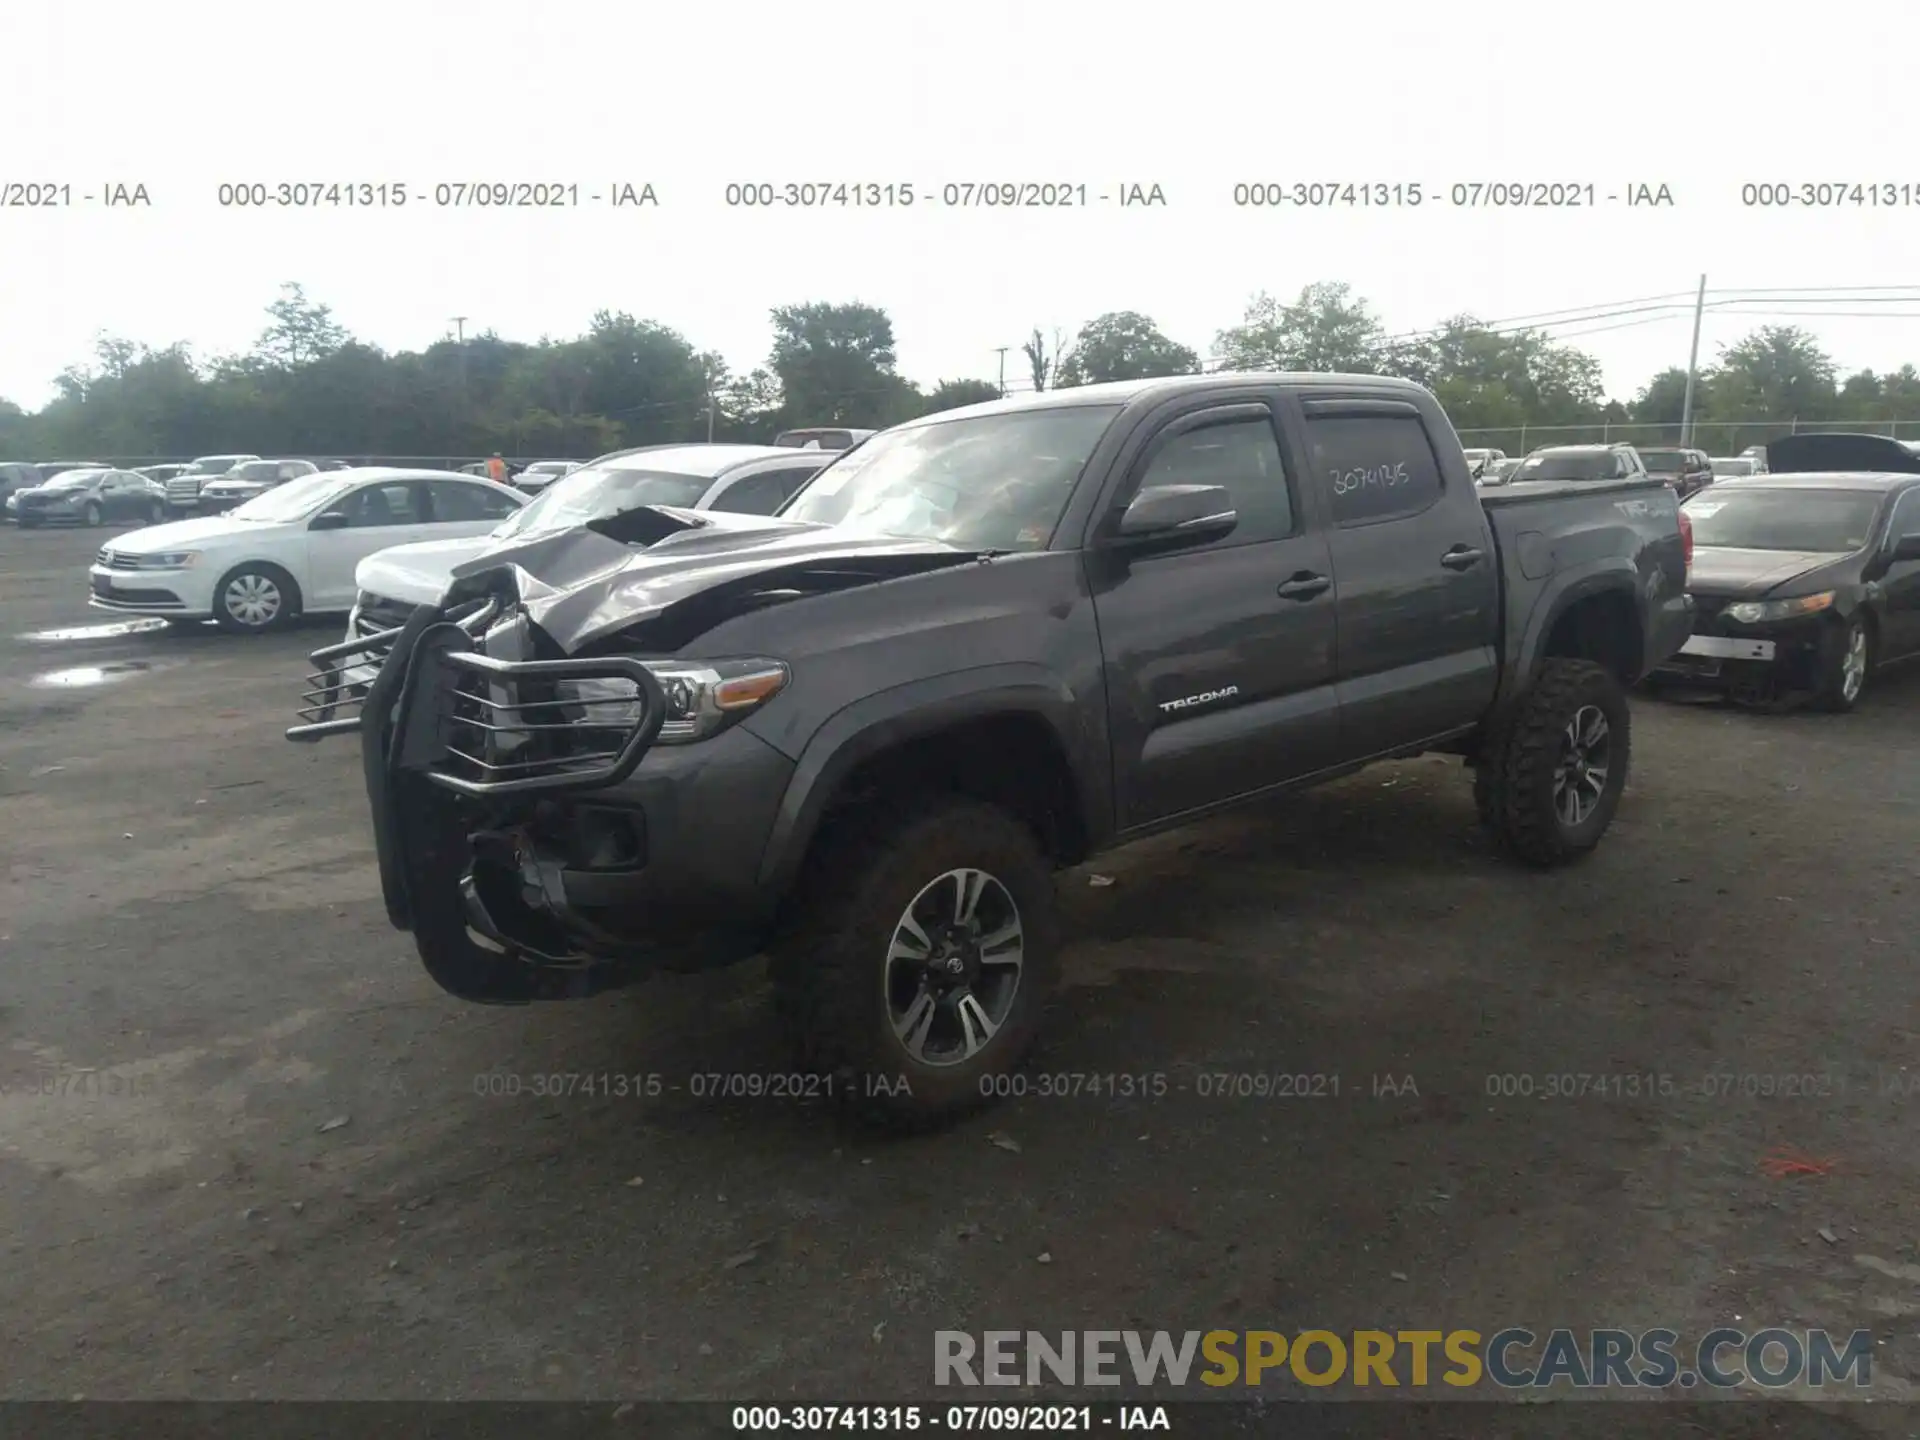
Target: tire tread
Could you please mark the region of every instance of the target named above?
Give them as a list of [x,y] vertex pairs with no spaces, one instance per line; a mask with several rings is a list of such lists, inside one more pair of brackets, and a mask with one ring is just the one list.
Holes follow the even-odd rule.
[[[851,938],[875,924],[890,925],[896,917],[872,914],[873,890],[888,868],[936,837],[956,833],[1031,850],[1035,864],[1048,868],[1033,834],[998,806],[947,795],[904,817],[878,806],[836,816],[815,843],[799,882],[806,901],[769,953],[775,1008],[806,1070],[832,1078],[835,1096],[859,1122],[896,1133],[912,1133],[940,1127],[988,1103],[985,1094],[964,1094],[933,1105],[865,1092],[867,1076],[899,1074],[899,1063],[875,1051],[879,1038],[864,1012],[862,997],[874,983],[870,952]],[[1023,915],[1030,942],[1022,984],[1051,989],[1055,959],[1053,915]],[[1030,1033],[997,1063],[1006,1070],[1019,1064],[1032,1038]]]
[[[1570,842],[1540,804],[1541,791],[1551,789],[1562,731],[1570,714],[1588,694],[1597,695],[1604,686],[1618,694],[1616,679],[1598,663],[1578,659],[1550,658],[1516,712],[1489,741],[1475,772],[1474,791],[1477,812],[1501,849],[1513,858],[1540,869],[1564,864],[1591,851],[1605,828],[1586,843]],[[1623,698],[1614,727],[1615,762],[1624,773],[1630,762],[1630,735]]]

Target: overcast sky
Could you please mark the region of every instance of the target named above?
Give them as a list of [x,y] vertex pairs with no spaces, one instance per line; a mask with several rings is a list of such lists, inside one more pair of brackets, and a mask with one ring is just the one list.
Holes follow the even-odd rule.
[[[1723,6],[1623,3],[1584,12],[1531,3],[1169,6],[985,0],[962,7],[845,0],[676,7],[484,0],[346,0],[309,10],[208,0],[8,0],[0,9],[0,52],[9,58],[0,182],[70,183],[71,209],[0,208],[0,395],[36,407],[100,332],[212,354],[250,344],[281,281],[298,280],[357,336],[390,349],[422,347],[451,331],[450,316],[518,340],[578,333],[601,306],[667,322],[743,370],[765,359],[772,305],[862,299],[892,313],[903,372],[920,381],[997,375],[996,348],[1115,309],[1138,309],[1202,353],[1258,289],[1289,296],[1313,280],[1348,280],[1393,331],[1414,331],[1463,310],[1494,321],[1549,312],[1630,310],[1564,329],[1599,357],[1616,396],[1688,357],[1691,292],[1704,271],[1711,291],[1920,284],[1920,169],[1913,146],[1916,7],[1827,2],[1813,19]],[[1701,356],[1792,309],[1848,368],[1920,362],[1920,306],[1851,305],[1841,294],[1806,304],[1753,300],[1708,311]],[[1164,209],[958,210],[927,203],[945,187],[987,181],[1161,186]],[[795,212],[728,208],[727,184],[758,181],[908,182],[921,197],[911,209]],[[221,208],[222,182],[399,181],[413,192],[402,209],[275,212]],[[1424,187],[1419,209],[1236,209],[1235,183],[1369,181]],[[1742,206],[1745,182],[1904,184],[1903,208],[1764,209]],[[434,207],[434,185],[493,180],[577,183],[582,205],[534,212]],[[1453,185],[1536,181],[1594,185],[1598,205],[1569,211],[1453,208]],[[152,208],[114,211],[80,199],[114,181],[147,186]],[[622,182],[655,186],[658,208],[617,209],[585,200]],[[1624,194],[1635,184],[1670,187],[1672,208],[1628,208]]]

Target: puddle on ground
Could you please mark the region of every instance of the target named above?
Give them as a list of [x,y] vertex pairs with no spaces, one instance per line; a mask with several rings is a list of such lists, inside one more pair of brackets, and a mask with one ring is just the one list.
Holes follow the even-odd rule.
[[22,638],[43,643],[59,643],[111,639],[163,631],[169,627],[169,622],[162,618],[142,618],[94,625],[62,628],[28,633]]
[[43,673],[34,677],[30,683],[36,686],[50,688],[84,688],[103,685],[148,671],[153,667],[149,662],[137,660],[123,660],[95,666],[78,667]]

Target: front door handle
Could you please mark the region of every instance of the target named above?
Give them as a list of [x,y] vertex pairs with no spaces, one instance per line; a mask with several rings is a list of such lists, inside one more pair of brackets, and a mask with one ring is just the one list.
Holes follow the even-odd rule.
[[1440,562],[1446,568],[1457,571],[1465,570],[1479,563],[1484,556],[1481,550],[1464,546],[1456,546],[1442,556]]
[[1279,585],[1276,592],[1279,597],[1294,600],[1307,600],[1322,594],[1330,588],[1332,582],[1327,577],[1307,571],[1300,571]]

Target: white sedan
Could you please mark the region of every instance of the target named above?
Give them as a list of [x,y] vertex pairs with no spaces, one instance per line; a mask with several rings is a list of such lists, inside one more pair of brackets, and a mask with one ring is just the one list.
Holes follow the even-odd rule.
[[99,552],[90,571],[91,605],[111,611],[183,621],[212,619],[231,632],[260,633],[273,630],[301,613],[347,613],[355,602],[355,570],[360,561],[380,549],[422,541],[485,536],[526,502],[524,497],[500,485],[447,471],[362,468],[323,472],[286,483],[222,515],[163,524],[116,538]]

